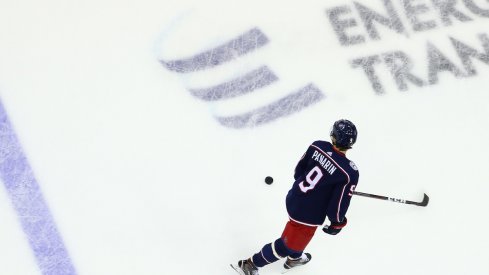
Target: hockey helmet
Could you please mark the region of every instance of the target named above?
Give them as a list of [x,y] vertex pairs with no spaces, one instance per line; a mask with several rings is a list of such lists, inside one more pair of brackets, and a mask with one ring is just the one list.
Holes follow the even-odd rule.
[[330,135],[332,139],[334,145],[340,148],[345,149],[350,149],[352,145],[356,142],[357,136],[357,131],[355,125],[350,121],[345,119],[341,119],[336,121],[332,127]]

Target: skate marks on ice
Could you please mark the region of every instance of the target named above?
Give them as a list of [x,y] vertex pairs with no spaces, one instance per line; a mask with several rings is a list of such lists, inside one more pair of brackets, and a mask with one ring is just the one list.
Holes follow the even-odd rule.
[[[257,27],[253,27],[237,36],[221,43],[211,49],[204,49],[200,52],[189,57],[177,59],[160,58],[160,62],[170,71],[181,74],[187,89],[194,97],[207,102],[223,102],[229,99],[239,98],[254,93],[267,93],[276,94],[277,89],[292,89],[290,93],[284,96],[275,96],[276,100],[254,103],[261,106],[248,111],[230,115],[226,114],[214,114],[215,119],[222,125],[229,128],[248,128],[262,125],[283,117],[299,112],[309,106],[320,101],[325,97],[321,90],[312,83],[304,83],[300,89],[295,88],[291,85],[276,86],[282,81],[267,64],[266,58],[257,57],[252,55],[265,47],[272,42],[263,31]],[[208,75],[211,80],[201,81],[195,81],[195,79],[201,79]],[[231,66],[223,72],[222,66]],[[209,41],[203,41],[202,44],[207,45]],[[192,32],[186,35],[192,36]]]
[[73,264],[45,200],[42,194],[41,189],[27,160],[19,141],[9,120],[1,100],[0,101],[0,177],[13,206],[22,228],[27,239],[42,274],[47,275],[74,275],[76,272]]

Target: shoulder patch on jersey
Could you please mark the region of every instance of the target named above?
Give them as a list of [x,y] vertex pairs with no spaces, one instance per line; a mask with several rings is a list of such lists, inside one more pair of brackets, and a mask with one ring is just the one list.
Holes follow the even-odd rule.
[[350,165],[354,170],[358,170],[358,168],[354,162],[350,161]]

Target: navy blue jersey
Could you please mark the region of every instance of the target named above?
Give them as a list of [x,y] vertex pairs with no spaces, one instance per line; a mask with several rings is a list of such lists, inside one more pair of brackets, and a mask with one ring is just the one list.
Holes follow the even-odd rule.
[[352,192],[358,183],[359,173],[355,164],[351,161],[341,152],[335,149],[331,143],[324,141],[315,141],[310,146],[297,165],[294,174],[295,181],[287,196],[286,201],[287,210],[291,219],[304,224],[313,225],[322,225],[327,217],[333,222],[341,222],[344,218],[350,203]]

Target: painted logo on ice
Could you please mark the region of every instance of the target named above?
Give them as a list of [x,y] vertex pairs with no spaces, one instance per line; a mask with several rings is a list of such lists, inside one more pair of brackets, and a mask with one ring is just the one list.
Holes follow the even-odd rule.
[[[200,39],[194,39],[199,30],[190,28],[183,30],[173,30],[171,34],[166,34],[158,49],[165,53],[159,57],[161,63],[166,69],[179,75],[190,94],[199,99],[208,103],[213,110],[215,119],[223,126],[231,128],[243,128],[259,126],[277,119],[300,111],[324,98],[324,94],[315,84],[306,81],[284,82],[288,75],[283,78],[272,68],[273,62],[268,57],[271,53],[269,47],[271,42],[268,36],[258,27],[248,27],[236,35],[236,31],[230,31],[226,34],[211,34],[217,32],[221,32],[222,28],[218,30],[201,26],[203,30],[212,33],[207,36],[203,35]],[[182,53],[179,48],[195,48],[195,50]],[[187,44],[187,39],[196,41],[191,45]],[[228,112],[217,109],[227,106]],[[266,55],[261,53],[267,51]]]
[[[489,62],[489,34],[486,27],[489,16],[489,1],[459,0],[438,0],[414,2],[410,0],[359,0],[355,1],[343,1],[340,5],[332,6],[326,4],[315,14],[307,4],[284,3],[281,7],[252,6],[248,1],[237,8],[238,3],[192,11],[171,24],[158,44],[158,59],[165,68],[178,76],[192,96],[206,102],[217,121],[226,127],[239,128],[253,127],[302,110],[325,97],[321,90],[327,88],[331,101],[338,105],[353,97],[367,93],[374,96],[383,95],[392,91],[420,90],[437,85],[452,78],[465,79],[487,75]],[[308,20],[290,20],[306,17]]]

